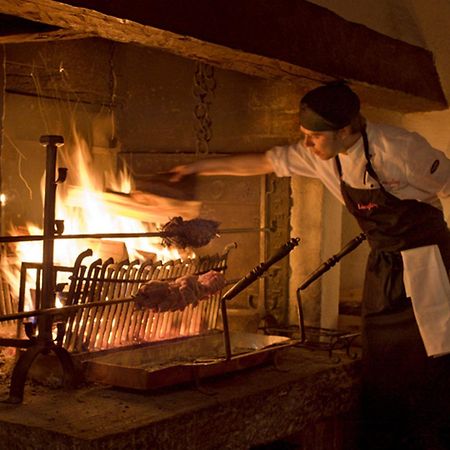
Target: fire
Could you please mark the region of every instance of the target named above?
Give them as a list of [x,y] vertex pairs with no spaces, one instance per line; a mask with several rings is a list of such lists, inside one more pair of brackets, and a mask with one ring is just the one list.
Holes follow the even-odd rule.
[[[110,169],[104,173],[99,171],[98,164],[94,164],[92,154],[86,142],[75,132],[74,145],[65,145],[58,150],[58,166],[68,168],[68,177],[66,182],[58,185],[56,192],[56,202],[55,219],[64,221],[64,234],[141,233],[158,230],[158,219],[151,223],[151,216],[144,222],[136,218],[130,217],[129,206],[125,207],[126,197],[123,204],[112,203],[110,199],[120,194],[115,194],[107,196],[104,191],[109,190],[127,195],[131,192],[133,184],[132,176],[127,169],[116,172]],[[79,239],[57,239],[54,243],[54,263],[58,265],[72,267],[77,256],[87,248],[91,248],[93,252],[92,260],[113,256],[117,262],[127,258],[131,261],[137,259],[142,261],[150,257],[163,262],[181,258],[179,251],[162,247],[159,238],[129,238],[125,239],[91,239],[87,242]],[[43,249],[41,240],[32,242],[20,242],[15,245],[15,254],[13,258],[8,258],[8,265],[2,267],[5,278],[18,298],[21,262],[41,262]],[[26,224],[26,234],[35,235],[43,235],[43,230],[35,224],[30,223]],[[25,311],[33,308],[32,296],[30,292],[25,292]],[[35,286],[35,271],[29,271],[27,282],[28,287]],[[12,228],[8,233],[12,235],[23,235],[25,231]],[[42,182],[42,198],[44,198],[44,182]],[[58,279],[57,283],[67,281]],[[190,254],[182,256],[194,257]]]

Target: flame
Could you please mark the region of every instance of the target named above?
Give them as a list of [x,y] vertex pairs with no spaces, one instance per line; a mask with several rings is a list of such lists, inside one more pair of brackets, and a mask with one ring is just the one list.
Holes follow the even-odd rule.
[[[86,142],[75,131],[73,146],[66,145],[58,150],[58,166],[68,168],[68,180],[63,184],[57,184],[56,197],[55,219],[64,221],[64,234],[142,233],[158,229],[158,223],[142,222],[118,213],[117,205],[113,210],[100,194],[107,188],[117,192],[128,193],[132,190],[133,182],[131,175],[126,168],[115,173],[111,168],[103,173],[95,162],[91,151]],[[54,263],[58,265],[72,267],[77,256],[88,247],[94,251],[91,260],[113,256],[116,261],[126,259],[143,261],[150,255],[163,262],[170,260],[182,258],[177,250],[168,249],[162,246],[159,238],[129,238],[125,239],[94,240],[66,239],[54,240]],[[42,241],[16,243],[14,256],[8,259],[8,265],[3,264],[2,271],[13,292],[14,298],[18,298],[20,278],[20,265],[22,261],[31,262],[41,262],[43,249]],[[27,286],[31,286],[25,293],[25,310],[34,309],[31,288],[36,285],[36,271],[27,271]],[[37,224],[27,223],[25,234],[42,235],[43,231]],[[75,186],[78,193],[76,207],[70,200],[70,186]],[[8,234],[15,235],[23,235],[25,230],[12,227]],[[42,200],[44,197],[45,174],[41,186]],[[114,249],[115,254],[104,255],[105,249]],[[193,258],[193,254],[183,255]],[[57,279],[58,283],[66,280]]]

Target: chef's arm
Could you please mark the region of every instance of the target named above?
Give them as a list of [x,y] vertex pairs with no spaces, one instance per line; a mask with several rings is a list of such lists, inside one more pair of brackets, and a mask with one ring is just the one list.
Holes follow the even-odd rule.
[[171,181],[178,181],[185,176],[193,174],[204,175],[221,175],[244,176],[262,175],[273,172],[273,168],[271,163],[264,153],[252,153],[250,154],[243,154],[221,157],[209,158],[196,161],[189,164],[176,166],[169,171],[172,173]]

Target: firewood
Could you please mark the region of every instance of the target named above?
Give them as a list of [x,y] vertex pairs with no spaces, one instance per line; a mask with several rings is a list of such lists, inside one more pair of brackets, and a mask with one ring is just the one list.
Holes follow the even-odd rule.
[[90,202],[101,202],[109,212],[113,215],[128,217],[149,223],[166,223],[171,217],[178,216],[188,219],[198,217],[200,210],[201,202],[197,201],[185,201],[162,197],[152,194],[138,191],[134,191],[128,194],[123,193],[88,191],[78,186],[67,186],[67,197],[65,200],[65,204],[70,206],[84,208]]

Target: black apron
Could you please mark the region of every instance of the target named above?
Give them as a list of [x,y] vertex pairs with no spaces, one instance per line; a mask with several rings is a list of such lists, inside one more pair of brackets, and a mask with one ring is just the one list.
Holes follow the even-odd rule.
[[[446,404],[443,420],[436,419],[435,402],[431,397],[438,401],[446,395],[450,365],[450,357],[437,358],[433,361],[427,357],[414,316],[410,299],[406,296],[403,280],[403,265],[400,251],[427,245],[438,245],[446,267],[450,270],[450,234],[442,212],[429,204],[413,200],[401,200],[385,190],[371,164],[367,134],[363,131],[364,152],[367,162],[366,171],[380,186],[375,189],[358,189],[348,186],[342,179],[342,170],[338,155],[336,162],[341,181],[341,190],[347,210],[355,217],[366,236],[371,249],[368,259],[362,299],[363,375],[363,397],[368,437],[363,448],[384,449],[411,448],[402,441],[420,428],[428,430],[447,420],[449,409]],[[420,438],[415,435],[417,449],[428,448],[425,444],[419,447]],[[439,439],[435,436],[426,439]],[[428,424],[432,418],[433,425]]]

